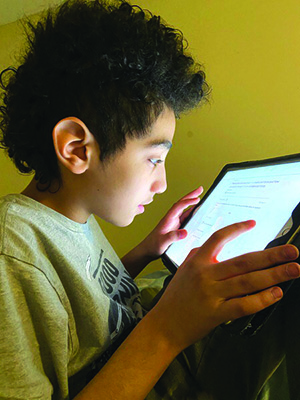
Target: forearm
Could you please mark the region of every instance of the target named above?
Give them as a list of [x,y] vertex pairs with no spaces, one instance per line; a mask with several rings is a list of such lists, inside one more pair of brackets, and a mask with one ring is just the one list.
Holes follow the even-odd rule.
[[162,331],[163,321],[159,321],[160,317],[154,310],[147,315],[143,319],[114,354],[109,361],[90,383],[76,398],[76,400],[83,400],[87,399],[92,400],[100,399],[113,400],[143,400],[153,387],[168,366],[177,355],[180,350],[173,347],[169,335]]

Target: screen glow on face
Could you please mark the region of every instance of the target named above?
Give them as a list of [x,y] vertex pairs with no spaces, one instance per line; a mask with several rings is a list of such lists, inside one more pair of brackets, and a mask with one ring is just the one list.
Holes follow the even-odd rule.
[[217,258],[219,262],[249,252],[261,250],[280,233],[283,227],[290,218],[294,209],[300,201],[300,162],[290,162],[283,164],[261,166],[237,170],[229,170],[203,203],[199,207],[185,227],[188,233],[186,238],[171,245],[166,254],[177,266],[181,265],[191,250],[196,247],[200,247],[214,232],[230,224],[251,219],[256,220],[256,226],[252,229],[225,245]]

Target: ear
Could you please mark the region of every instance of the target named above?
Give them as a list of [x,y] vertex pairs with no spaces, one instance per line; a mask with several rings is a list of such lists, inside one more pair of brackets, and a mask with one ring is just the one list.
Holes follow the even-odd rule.
[[88,168],[91,156],[91,145],[95,141],[93,136],[83,122],[79,119],[75,117],[68,117],[58,122],[53,130],[53,140],[54,146],[58,160],[70,171],[75,174],[83,174]]

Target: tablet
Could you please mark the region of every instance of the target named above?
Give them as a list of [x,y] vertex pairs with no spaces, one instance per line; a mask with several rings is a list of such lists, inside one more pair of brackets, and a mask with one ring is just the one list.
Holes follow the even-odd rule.
[[[295,233],[300,224],[300,154],[291,155],[264,160],[246,162],[226,165],[221,171],[208,191],[187,220],[181,227],[187,230],[188,234],[186,238],[172,244],[162,256],[163,263],[174,273],[183,262],[192,249],[201,246],[216,231],[230,224],[251,219],[256,220],[256,226],[252,229],[226,244],[217,257],[218,262],[250,252],[262,250],[266,248],[285,243],[295,239]],[[290,283],[285,285],[286,289]]]
[[285,233],[291,228],[291,214],[300,201],[300,154],[294,155],[259,161],[246,162],[226,165],[219,174],[211,187],[201,201],[195,208],[188,221],[181,227],[187,230],[188,234],[186,238],[172,244],[163,255],[163,259],[172,271],[180,266],[193,248],[199,247],[217,230],[234,223],[251,219],[256,221],[255,227],[224,246],[217,259],[221,261],[246,253],[264,249],[271,241]]

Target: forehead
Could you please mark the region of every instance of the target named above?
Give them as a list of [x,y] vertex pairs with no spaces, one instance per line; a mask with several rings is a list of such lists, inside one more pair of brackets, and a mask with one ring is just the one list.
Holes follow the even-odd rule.
[[162,112],[153,124],[146,135],[138,138],[135,137],[131,138],[127,138],[125,148],[116,153],[110,160],[109,165],[112,161],[115,166],[120,163],[129,161],[138,160],[140,156],[144,157],[144,155],[149,153],[149,149],[161,153],[159,156],[167,152],[172,146],[172,142],[175,130],[176,121],[175,116],[173,111],[167,109]]
[[145,147],[160,148],[168,150],[171,148],[175,130],[176,122],[175,116],[173,111],[169,109],[165,109],[159,116],[153,124],[149,130],[147,135],[141,139]]

